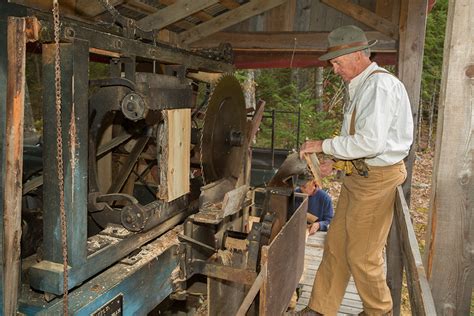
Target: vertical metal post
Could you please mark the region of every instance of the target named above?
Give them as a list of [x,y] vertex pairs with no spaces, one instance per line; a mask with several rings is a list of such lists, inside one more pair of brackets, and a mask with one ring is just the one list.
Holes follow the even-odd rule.
[[274,166],[275,146],[274,141],[275,143],[275,111],[273,108],[272,113],[272,118],[271,135],[271,148],[272,163],[271,165],[273,170]]
[[[62,43],[60,49],[61,53],[62,91],[62,115],[63,135],[61,135],[64,149],[63,155],[64,165],[64,194],[67,222],[68,250],[69,266],[77,267],[85,263],[87,258],[87,192],[88,134],[88,69],[89,47],[87,41],[74,40],[74,43]],[[44,152],[43,156],[44,166],[44,203],[43,207],[44,229],[43,238],[44,260],[62,264],[61,240],[59,214],[59,194],[57,184],[57,168],[55,159],[57,151],[56,132],[55,128],[44,128]],[[54,87],[50,82],[54,82],[54,58],[55,45],[46,43],[43,47],[43,80],[44,106],[43,113],[45,126],[56,126]]]
[[315,103],[316,108],[315,111],[318,112],[319,110],[319,112],[323,111],[323,74],[324,68],[322,67],[318,67],[316,68],[315,81],[315,89],[316,105]]
[[300,149],[299,148],[300,141],[300,137],[301,119],[301,104],[298,108],[297,117],[297,133],[296,146],[296,150]]

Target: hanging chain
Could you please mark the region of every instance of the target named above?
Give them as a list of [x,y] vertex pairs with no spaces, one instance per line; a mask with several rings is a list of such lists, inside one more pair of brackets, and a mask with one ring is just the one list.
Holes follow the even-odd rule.
[[56,117],[57,149],[57,154],[56,158],[57,162],[58,180],[60,216],[63,264],[63,285],[64,289],[63,302],[63,315],[68,315],[68,258],[67,235],[67,229],[64,194],[64,170],[63,153],[61,107],[61,85],[60,52],[60,30],[59,7],[59,0],[53,0],[54,39],[55,45],[55,95]]

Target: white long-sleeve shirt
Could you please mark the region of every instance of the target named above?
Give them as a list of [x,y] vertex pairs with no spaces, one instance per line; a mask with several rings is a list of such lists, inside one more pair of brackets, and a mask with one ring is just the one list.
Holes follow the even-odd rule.
[[[387,73],[376,73],[369,76],[374,70],[385,70],[373,62],[361,73],[350,81],[348,89],[350,101],[344,113],[344,119],[340,136],[324,140],[322,148],[324,153],[328,154],[340,159],[349,160],[360,158],[365,158],[368,166],[386,166],[395,164],[407,156],[413,140],[413,121],[410,103],[406,90],[402,82],[395,77]],[[350,135],[350,123],[354,108],[356,108],[355,127],[355,135]]]

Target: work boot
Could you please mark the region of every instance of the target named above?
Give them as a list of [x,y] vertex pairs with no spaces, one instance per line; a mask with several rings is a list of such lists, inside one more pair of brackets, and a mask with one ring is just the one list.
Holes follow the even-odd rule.
[[[393,316],[393,312],[391,311],[388,312],[382,315],[385,316]],[[367,314],[363,311],[359,313],[358,316],[367,316]]]
[[296,316],[321,316],[324,314],[321,314],[313,310],[307,306],[302,310],[293,314]]

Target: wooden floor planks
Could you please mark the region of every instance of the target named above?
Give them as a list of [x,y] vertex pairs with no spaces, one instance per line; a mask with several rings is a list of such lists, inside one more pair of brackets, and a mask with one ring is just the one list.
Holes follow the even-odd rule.
[[[307,306],[309,301],[315,276],[323,255],[324,245],[324,241],[326,236],[326,232],[318,232],[314,235],[308,237],[305,249],[305,268],[300,283],[300,296],[297,302],[296,311],[300,310]],[[340,307],[338,315],[356,315],[362,311],[362,303],[352,278],[351,276],[344,298]]]

